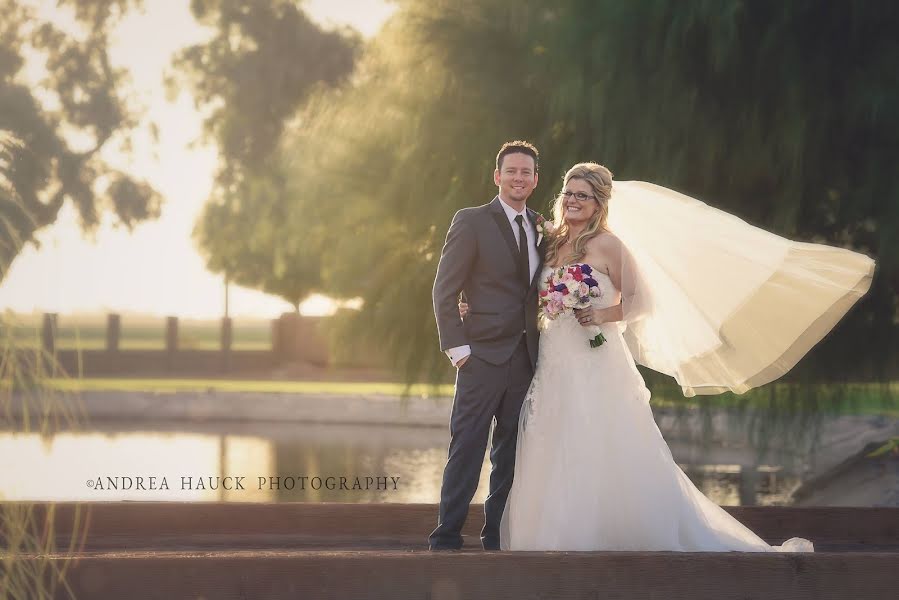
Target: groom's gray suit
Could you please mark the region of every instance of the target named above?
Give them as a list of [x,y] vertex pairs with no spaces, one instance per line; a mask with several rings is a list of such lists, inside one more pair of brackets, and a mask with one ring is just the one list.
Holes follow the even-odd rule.
[[[431,549],[449,549],[462,547],[461,530],[478,483],[491,423],[496,418],[490,457],[492,465],[489,494],[485,503],[485,524],[480,535],[484,549],[499,549],[499,525],[513,478],[519,414],[536,365],[539,337],[537,326],[537,284],[544,257],[542,243],[537,252],[539,258],[533,278],[522,274],[516,235],[498,196],[489,204],[457,211],[449,230],[440,260],[433,289],[434,308],[442,350],[468,345],[472,354],[458,370],[450,427],[451,439],[442,485],[438,525],[429,538]],[[471,310],[464,320],[460,319],[457,304],[460,292],[464,293]],[[536,233],[536,212],[526,209],[532,232]]]

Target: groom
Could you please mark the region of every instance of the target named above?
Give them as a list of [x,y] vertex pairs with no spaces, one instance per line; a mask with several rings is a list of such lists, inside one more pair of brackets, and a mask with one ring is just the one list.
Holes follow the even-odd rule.
[[[490,458],[492,466],[481,539],[484,550],[499,550],[500,522],[513,481],[519,413],[536,365],[538,346],[536,282],[543,260],[542,237],[537,230],[535,212],[526,208],[526,202],[538,183],[538,151],[528,142],[516,141],[504,144],[497,155],[494,179],[499,195],[486,205],[459,210],[454,217],[442,252],[433,289],[433,301],[441,347],[457,369],[455,394],[450,425],[451,439],[442,483],[438,525],[429,538],[430,550],[456,550],[463,546],[461,531],[478,484],[492,420],[495,424]],[[460,319],[457,303],[461,291],[471,307],[467,318]]]

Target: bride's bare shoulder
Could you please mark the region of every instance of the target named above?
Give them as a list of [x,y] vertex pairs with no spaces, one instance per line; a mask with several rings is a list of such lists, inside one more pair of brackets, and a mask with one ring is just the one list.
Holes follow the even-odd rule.
[[623,246],[621,241],[616,235],[609,231],[604,231],[590,240],[587,245],[588,250],[593,249],[608,255],[614,256],[620,254],[621,250]]

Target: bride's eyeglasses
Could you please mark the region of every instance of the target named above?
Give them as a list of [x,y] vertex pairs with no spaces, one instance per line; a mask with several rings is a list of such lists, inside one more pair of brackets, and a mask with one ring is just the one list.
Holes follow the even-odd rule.
[[563,191],[559,194],[566,199],[570,199],[572,196],[581,203],[589,199],[595,200],[595,196],[580,192]]

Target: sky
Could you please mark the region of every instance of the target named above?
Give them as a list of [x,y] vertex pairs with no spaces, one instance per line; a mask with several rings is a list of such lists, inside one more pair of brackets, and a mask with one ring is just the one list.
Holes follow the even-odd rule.
[[[175,52],[185,46],[202,42],[212,33],[196,24],[189,12],[189,3],[182,0],[155,0],[145,2],[145,9],[124,19],[114,31],[110,56],[114,65],[130,71],[132,97],[146,110],[141,126],[133,133],[133,154],[124,155],[110,142],[103,149],[103,158],[114,166],[148,181],[165,199],[160,218],[140,224],[131,231],[114,227],[114,218],[107,215],[91,239],[86,239],[77,223],[77,214],[67,202],[56,223],[38,232],[39,250],[30,245],[16,258],[0,287],[0,309],[19,313],[56,312],[61,314],[118,312],[190,318],[218,318],[224,314],[224,285],[222,276],[207,271],[190,235],[210,191],[217,159],[216,147],[200,143],[201,119],[187,90],[168,102],[161,82]],[[325,26],[349,25],[368,37],[373,36],[395,8],[386,0],[306,0],[303,5],[308,15]],[[292,309],[291,305],[274,296],[231,285],[229,308],[230,316],[272,318]],[[33,0],[28,3],[39,8],[40,14],[63,26],[67,15],[51,0]],[[335,308],[330,299],[314,296],[300,307],[304,314],[326,314]],[[159,128],[159,143],[152,142],[147,125],[152,120]]]

